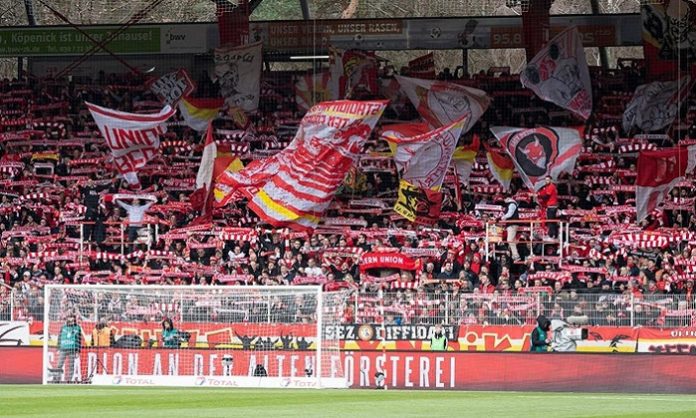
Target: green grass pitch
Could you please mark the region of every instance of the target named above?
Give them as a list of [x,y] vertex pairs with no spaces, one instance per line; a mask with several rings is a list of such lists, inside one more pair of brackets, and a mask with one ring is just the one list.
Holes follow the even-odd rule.
[[696,417],[696,396],[676,395],[547,393],[529,392],[482,392],[373,390],[290,390],[179,388],[138,388],[78,386],[43,386],[1,385],[0,390],[0,416],[75,417],[105,418],[110,417],[317,417],[508,417],[512,418],[533,417]]

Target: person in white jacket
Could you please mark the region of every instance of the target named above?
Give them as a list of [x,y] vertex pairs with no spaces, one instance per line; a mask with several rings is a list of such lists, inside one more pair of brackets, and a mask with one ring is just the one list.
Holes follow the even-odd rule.
[[507,241],[513,261],[518,261],[520,257],[518,252],[516,240],[518,225],[515,221],[519,220],[519,205],[512,196],[505,199],[506,207],[506,212],[502,215],[501,220],[509,221],[506,228],[507,236]]
[[133,205],[122,202],[120,198],[115,199],[115,202],[127,212],[128,220],[128,242],[133,243],[137,237],[137,233],[142,225],[145,215],[145,214],[150,207],[156,203],[156,199],[153,197],[148,197],[149,202],[144,204],[138,199],[133,200]]

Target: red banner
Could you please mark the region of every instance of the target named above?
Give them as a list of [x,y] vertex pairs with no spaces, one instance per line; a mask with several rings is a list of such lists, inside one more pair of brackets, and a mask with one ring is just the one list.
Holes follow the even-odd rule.
[[388,268],[406,270],[417,270],[417,264],[416,260],[397,252],[371,252],[363,254],[360,260],[360,271],[363,272],[370,269],[381,268]]
[[[341,366],[345,369],[349,385],[353,388],[375,387],[375,372],[384,372],[388,388],[478,390],[628,392],[692,393],[696,391],[696,357],[667,355],[659,356],[521,353],[480,353],[424,352],[348,352],[339,359],[332,361],[326,375],[337,374],[337,368]],[[220,352],[213,350],[104,349],[100,352],[84,351],[81,355],[81,374],[95,368],[98,356],[109,373],[127,373],[137,367],[137,375],[144,376],[160,370],[162,375],[182,375],[195,372],[203,375],[220,376],[222,372]],[[234,374],[247,376],[251,363],[265,363],[269,376],[302,376],[305,366],[313,361],[313,352],[285,351],[259,353],[234,351]],[[0,348],[0,383],[41,383],[42,350],[38,348],[18,347]]]

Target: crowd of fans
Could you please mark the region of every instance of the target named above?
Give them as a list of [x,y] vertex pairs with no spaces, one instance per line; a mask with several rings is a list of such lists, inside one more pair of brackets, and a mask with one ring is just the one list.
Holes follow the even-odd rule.
[[[537,198],[515,177],[508,193],[492,177],[483,147],[479,153],[468,184],[455,185],[454,176],[448,176],[441,220],[431,227],[414,226],[392,212],[399,177],[379,133],[385,123],[416,117],[416,111],[402,99],[393,103],[370,139],[363,159],[347,178],[319,229],[312,235],[266,226],[240,201],[214,212],[212,223],[199,223],[190,202],[202,149],[202,137],[177,118],[170,121],[159,156],[139,173],[142,189],[130,189],[110,165],[108,151],[83,103],[87,101],[122,111],[147,112],[162,107],[140,78],[101,74],[94,80],[5,80],[0,83],[0,293],[0,314],[12,312],[15,319],[40,318],[43,310],[42,287],[49,283],[93,283],[230,285],[321,284],[327,290],[358,289],[345,313],[345,322],[424,323],[436,318],[453,323],[531,323],[540,312],[552,317],[585,316],[594,324],[687,325],[691,323],[696,255],[693,178],[675,186],[664,208],[636,226],[634,184],[638,151],[689,142],[693,132],[691,103],[686,103],[679,120],[668,132],[644,136],[621,130],[622,111],[642,77],[640,67],[631,63],[617,70],[592,69],[595,111],[587,123],[535,97],[520,85],[518,76],[505,73],[468,75],[441,74],[441,78],[486,90],[494,102],[461,143],[470,143],[476,135],[485,146],[497,147],[490,126],[585,125],[585,143],[574,173],[556,180],[561,235],[546,232]],[[259,112],[246,126],[228,116],[215,121],[216,138],[225,151],[239,155],[244,163],[276,153],[291,141],[302,116],[293,101],[291,73],[266,74]],[[362,268],[364,253],[399,252],[413,262],[413,269]],[[506,199],[513,199],[521,216],[514,241],[509,243],[497,222],[506,210]],[[215,86],[208,81],[199,91],[214,92]],[[385,76],[380,82],[386,89],[391,81]]]

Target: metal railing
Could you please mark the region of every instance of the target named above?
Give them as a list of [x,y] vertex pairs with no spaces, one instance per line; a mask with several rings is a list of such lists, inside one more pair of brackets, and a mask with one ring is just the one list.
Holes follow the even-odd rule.
[[[566,290],[556,293],[549,287],[539,288],[523,288],[520,292],[483,294],[478,292],[468,293],[453,291],[405,291],[353,292],[348,299],[347,310],[343,320],[347,323],[401,325],[431,325],[438,324],[461,325],[471,324],[488,325],[531,325],[536,323],[537,316],[544,315],[551,319],[572,320],[579,324],[606,326],[646,326],[666,328],[675,328],[696,326],[696,293],[691,295],[681,294],[584,293],[573,290]],[[40,320],[43,307],[43,298],[40,292],[21,293],[6,287],[0,287],[6,293],[0,301],[0,320]]]
[[14,318],[13,314],[14,312],[14,306],[15,298],[14,289],[4,283],[0,283],[0,321],[12,321]]
[[513,325],[535,324],[537,316],[542,314],[551,319],[572,320],[578,324],[613,326],[648,326],[670,328],[696,326],[696,300],[695,296],[656,294],[652,295],[581,293],[572,290],[553,293],[549,288],[510,294],[493,294],[446,292],[416,293],[388,292],[373,293],[355,292],[349,300],[357,323],[381,323],[402,325],[425,324],[452,324]]
[[[558,220],[542,220],[529,218],[531,219],[503,220],[499,220],[485,223],[484,246],[486,261],[488,261],[497,244],[517,245],[523,244],[529,247],[529,253],[533,255],[536,246],[540,247],[540,256],[544,257],[544,247],[548,245],[554,245],[558,246],[558,250],[557,254],[559,266],[562,265],[564,254],[570,242],[570,232],[569,223]],[[558,224],[558,235],[554,240],[545,239],[539,236],[545,229],[543,225],[551,223]],[[503,240],[503,233],[507,233],[506,229],[513,225],[517,226],[516,237],[511,241],[508,236]],[[524,235],[527,239],[519,239]]]

